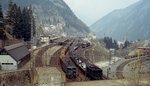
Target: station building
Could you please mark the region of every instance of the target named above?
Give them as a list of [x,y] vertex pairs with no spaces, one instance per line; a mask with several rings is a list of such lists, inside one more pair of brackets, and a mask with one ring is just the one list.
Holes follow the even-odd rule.
[[0,70],[13,70],[17,69],[21,67],[27,62],[30,60],[30,53],[27,48],[23,43],[19,43],[15,44],[3,47],[4,48],[0,48]]
[[47,35],[43,36],[45,35],[41,36],[40,35],[40,39],[41,43],[49,43],[50,40],[50,36],[45,36]]

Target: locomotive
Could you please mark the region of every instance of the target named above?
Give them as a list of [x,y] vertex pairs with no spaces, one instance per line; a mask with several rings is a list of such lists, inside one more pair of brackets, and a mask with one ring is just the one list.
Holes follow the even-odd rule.
[[67,78],[70,79],[75,79],[76,77],[76,67],[72,61],[66,58],[64,58],[60,60],[61,66],[66,75]]
[[94,80],[98,80],[103,79],[102,76],[103,78],[103,73],[102,69],[99,68],[93,64],[89,64],[91,63],[87,64],[86,70],[87,74],[90,78]]

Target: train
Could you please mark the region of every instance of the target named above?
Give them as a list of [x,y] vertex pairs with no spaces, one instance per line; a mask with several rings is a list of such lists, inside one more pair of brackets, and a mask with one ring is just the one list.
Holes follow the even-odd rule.
[[75,65],[70,59],[66,57],[66,55],[69,50],[70,45],[71,45],[73,44],[69,41],[64,43],[67,44],[61,49],[60,56],[60,64],[62,69],[66,75],[67,78],[70,79],[74,80],[76,77],[76,72],[77,70]]
[[64,58],[60,60],[61,66],[66,75],[67,78],[70,79],[75,79],[76,77],[76,67],[73,62],[69,59],[65,58]]
[[[80,47],[84,48],[89,46],[91,45],[87,43],[85,44],[79,43],[73,47],[69,47],[72,45],[73,41],[69,40],[65,40],[63,44],[65,44],[63,48],[62,50],[61,48],[60,57],[60,63],[62,68],[65,73],[67,78],[70,79],[75,79],[76,77],[77,72],[77,68],[75,67],[79,67],[81,71],[85,73],[83,74],[86,74],[87,77],[92,80],[102,80],[103,78],[103,70],[95,65],[87,59],[84,58],[77,54],[79,53],[76,52],[79,48]],[[66,57],[67,52],[69,52],[69,56],[71,57]]]
[[89,78],[92,80],[102,80],[103,78],[103,70],[95,65],[87,59],[82,57],[73,51],[76,51],[73,49],[77,49],[75,48],[79,46],[80,45],[76,46],[74,46],[76,47],[72,49],[71,48],[69,52],[71,60],[85,73],[88,77]]

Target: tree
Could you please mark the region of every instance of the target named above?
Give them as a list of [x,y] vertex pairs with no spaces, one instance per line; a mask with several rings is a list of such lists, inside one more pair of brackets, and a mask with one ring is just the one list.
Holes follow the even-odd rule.
[[118,49],[118,45],[116,40],[112,40],[112,38],[110,37],[104,37],[104,39],[103,40],[107,49],[114,48],[114,49]]
[[13,8],[14,2],[13,4],[12,0],[9,0],[8,10],[6,14],[5,20],[7,24],[12,25],[14,24],[14,21],[12,17],[13,17],[14,9]]
[[4,25],[4,20],[3,16],[2,7],[0,3],[0,27],[3,27]]
[[124,47],[122,48],[127,48],[129,46],[130,42],[126,40],[124,44]]
[[114,48],[117,49],[118,49],[118,45],[116,40],[114,40],[113,45]]
[[4,27],[4,19],[2,9],[1,3],[0,5],[0,39],[4,40],[5,38],[6,40],[6,37],[3,31]]
[[30,5],[30,8],[25,7],[22,9],[10,0],[9,6],[8,9],[6,16],[6,22],[7,24],[12,26],[13,30],[12,32],[14,36],[18,39],[23,39],[25,41],[30,41],[31,39],[31,28],[34,36],[35,34],[35,23],[31,7]]

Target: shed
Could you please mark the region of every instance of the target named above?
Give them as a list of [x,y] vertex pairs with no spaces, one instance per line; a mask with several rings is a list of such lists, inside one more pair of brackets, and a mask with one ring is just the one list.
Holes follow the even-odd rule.
[[17,69],[24,65],[28,60],[29,62],[30,57],[30,53],[27,48],[23,43],[16,43],[18,44],[14,44],[9,46],[5,46],[4,48],[0,49],[0,61],[1,69],[4,70],[8,70]]

